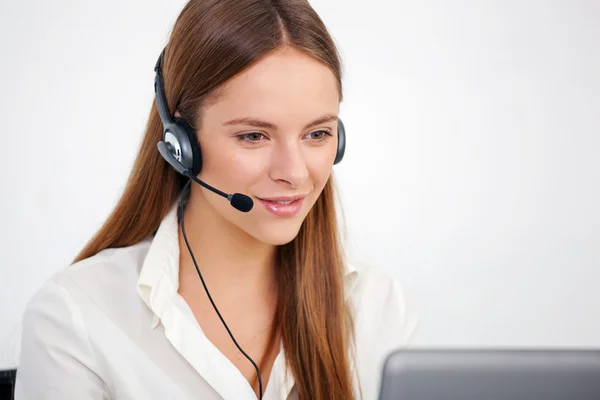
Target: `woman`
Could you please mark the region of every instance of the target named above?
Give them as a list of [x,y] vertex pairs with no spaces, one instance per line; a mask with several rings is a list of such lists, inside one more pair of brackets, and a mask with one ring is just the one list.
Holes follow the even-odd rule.
[[[16,399],[326,399],[377,398],[381,364],[389,352],[406,344],[414,326],[407,321],[401,288],[395,281],[373,270],[360,270],[344,261],[338,238],[331,170],[344,153],[343,126],[337,118],[342,97],[341,68],[338,52],[322,21],[305,0],[191,0],[182,11],[157,66],[157,103],[152,107],[141,147],[124,193],[110,217],[75,260],[74,264],[52,277],[29,303],[24,318],[21,363],[17,374]],[[230,203],[192,178],[212,183],[225,193],[239,193]]]

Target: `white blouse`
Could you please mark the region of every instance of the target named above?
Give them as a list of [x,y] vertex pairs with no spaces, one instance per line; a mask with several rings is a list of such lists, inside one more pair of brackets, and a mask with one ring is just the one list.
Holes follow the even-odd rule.
[[[225,399],[230,400],[257,399],[250,384],[233,364],[207,339],[186,302],[178,293],[179,254],[177,208],[175,203],[154,236],[130,247],[105,250],[94,256],[61,270],[48,280],[27,304],[22,327],[21,355],[15,389],[15,400],[76,399],[204,399]],[[354,308],[356,336],[356,364],[352,364],[356,394],[359,382],[364,400],[377,399],[383,360],[391,351],[407,345],[417,327],[417,318],[408,314],[402,289],[397,282],[381,271],[348,265],[344,282],[346,294]],[[264,400],[297,399],[291,374],[285,374],[285,355],[282,348],[276,358],[263,396]]]

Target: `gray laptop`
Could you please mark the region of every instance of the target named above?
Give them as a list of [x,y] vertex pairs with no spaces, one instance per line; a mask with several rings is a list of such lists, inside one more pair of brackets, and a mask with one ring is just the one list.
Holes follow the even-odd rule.
[[396,351],[389,355],[384,363],[379,400],[438,400],[451,399],[472,400],[476,399],[493,400],[600,400],[600,350],[546,350],[542,349],[512,350],[503,349],[493,350],[463,349],[446,350],[406,349]]

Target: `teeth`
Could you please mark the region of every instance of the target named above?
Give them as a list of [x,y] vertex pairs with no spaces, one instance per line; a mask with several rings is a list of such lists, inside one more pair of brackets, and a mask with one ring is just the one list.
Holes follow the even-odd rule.
[[289,204],[293,201],[274,201],[275,203],[285,205]]

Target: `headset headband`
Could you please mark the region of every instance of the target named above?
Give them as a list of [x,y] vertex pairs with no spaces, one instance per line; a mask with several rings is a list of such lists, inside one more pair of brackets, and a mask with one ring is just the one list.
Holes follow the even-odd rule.
[[164,48],[156,62],[155,69],[156,74],[155,79],[155,90],[157,106],[159,113],[161,119],[165,127],[174,123],[174,122],[169,110],[164,90],[162,75],[162,66],[165,50]]

